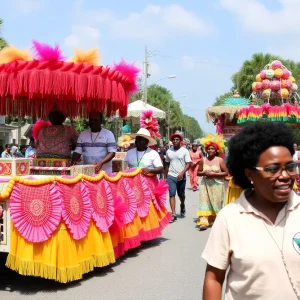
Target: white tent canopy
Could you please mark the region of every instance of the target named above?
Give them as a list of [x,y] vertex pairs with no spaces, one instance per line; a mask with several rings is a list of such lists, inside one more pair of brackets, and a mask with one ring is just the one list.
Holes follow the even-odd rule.
[[157,108],[149,104],[145,104],[142,100],[138,100],[133,102],[128,105],[128,112],[127,116],[128,118],[132,117],[139,118],[144,110],[152,110],[153,112],[154,117],[162,119],[164,119],[166,118],[166,114],[164,111]]

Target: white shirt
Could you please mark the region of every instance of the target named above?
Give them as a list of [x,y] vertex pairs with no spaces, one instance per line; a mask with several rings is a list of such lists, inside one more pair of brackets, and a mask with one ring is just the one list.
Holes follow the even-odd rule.
[[202,255],[209,265],[222,270],[226,270],[230,266],[226,282],[225,300],[284,300],[296,300],[297,298],[294,293],[287,275],[286,270],[282,261],[280,250],[283,244],[283,252],[289,273],[299,294],[300,292],[300,197],[293,192],[287,206],[280,211],[274,224],[262,213],[253,207],[247,200],[243,191],[239,198],[235,202],[228,205],[220,211],[213,226],[205,248]]
[[[92,164],[97,163],[105,158],[107,154],[112,152],[116,152],[116,144],[114,136],[112,132],[104,128],[102,128],[100,132],[93,133],[90,129],[83,132],[79,135],[75,152],[82,154],[83,158],[83,164]],[[108,173],[112,173],[112,160],[102,166],[102,170]]]
[[169,168],[168,175],[175,177],[177,177],[184,169],[186,165],[186,163],[192,162],[189,152],[186,148],[182,147],[180,147],[177,151],[173,148],[169,149],[166,153],[166,163],[170,163]]
[[128,167],[131,168],[139,168],[137,167],[144,168],[152,168],[161,167],[163,166],[159,155],[156,151],[150,148],[147,148],[146,151],[138,151],[135,147],[134,149],[130,149],[126,154],[124,160],[128,162]]

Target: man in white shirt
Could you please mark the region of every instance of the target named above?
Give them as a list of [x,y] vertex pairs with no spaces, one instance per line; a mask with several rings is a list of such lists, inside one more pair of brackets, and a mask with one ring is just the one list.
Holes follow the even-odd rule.
[[169,149],[166,154],[166,165],[165,172],[167,177],[167,181],[169,186],[169,190],[170,204],[173,216],[171,222],[172,223],[177,220],[176,211],[176,203],[175,196],[176,190],[181,203],[180,208],[180,212],[181,216],[185,216],[186,211],[185,208],[185,195],[186,177],[186,173],[190,166],[191,160],[189,152],[186,148],[181,146],[182,141],[183,143],[183,138],[180,134],[174,133],[176,134],[171,135],[170,139],[173,144],[173,148]]
[[102,121],[103,115],[98,111],[92,111],[89,115],[89,125],[90,129],[84,131],[79,135],[76,148],[73,154],[72,159],[72,164],[76,163],[80,158],[81,154],[83,157],[83,164],[95,164],[96,166],[95,170],[97,174],[101,169],[107,173],[112,173],[112,159],[114,158],[116,150],[116,142],[113,133],[105,128],[101,128]]
[[163,170],[162,162],[158,153],[154,150],[148,147],[157,144],[156,139],[152,138],[149,131],[145,128],[141,128],[137,133],[138,134],[131,135],[131,138],[136,140],[135,141],[136,148],[129,150],[125,156],[124,160],[128,162],[129,168],[142,168],[144,174],[161,174]]

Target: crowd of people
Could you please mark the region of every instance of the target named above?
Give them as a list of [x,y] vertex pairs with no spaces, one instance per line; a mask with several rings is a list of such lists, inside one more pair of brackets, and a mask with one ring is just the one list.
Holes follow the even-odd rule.
[[0,146],[3,149],[0,149],[1,153],[1,158],[5,158],[9,159],[16,158],[33,158],[35,157],[36,149],[34,143],[34,139],[31,138],[29,144],[27,145],[17,145],[12,143],[10,144],[5,144],[5,145],[4,149],[3,146]]

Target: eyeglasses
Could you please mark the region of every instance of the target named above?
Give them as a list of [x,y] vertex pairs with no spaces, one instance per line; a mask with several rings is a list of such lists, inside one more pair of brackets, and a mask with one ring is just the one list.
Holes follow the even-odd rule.
[[288,164],[284,167],[278,166],[280,165],[275,165],[267,167],[253,167],[254,169],[266,172],[269,178],[270,177],[278,177],[282,174],[283,170],[285,170],[289,176],[295,176],[297,172],[297,170],[298,164],[294,162]]

